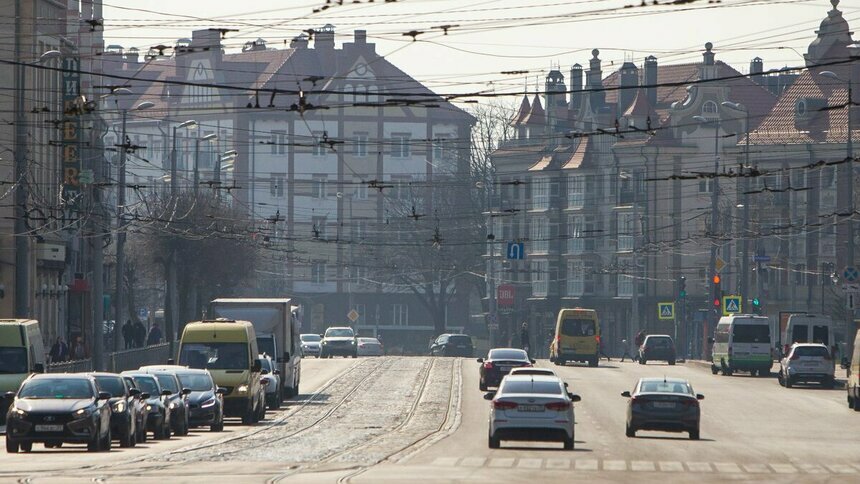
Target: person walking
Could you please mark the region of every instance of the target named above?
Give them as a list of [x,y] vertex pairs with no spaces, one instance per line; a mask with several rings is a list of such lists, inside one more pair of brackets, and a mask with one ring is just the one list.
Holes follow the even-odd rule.
[[124,349],[131,349],[134,344],[134,330],[130,320],[127,320],[123,325],[121,329],[122,335],[124,342]]
[[528,323],[525,321],[523,321],[520,331],[520,340],[521,348],[528,353],[529,351],[529,334]]
[[139,348],[143,347],[146,337],[147,332],[145,327],[139,319],[134,324],[132,334],[134,347]]
[[155,345],[160,343],[162,338],[162,333],[158,323],[153,323],[153,325],[150,329],[148,337],[146,342],[147,346]]
[[84,345],[81,336],[76,336],[71,351],[71,360],[82,360],[86,358],[86,353]]
[[68,360],[69,351],[68,347],[61,337],[57,337],[56,340],[49,353],[50,358],[52,363],[61,362]]
[[628,343],[626,339],[622,339],[623,354],[620,362],[624,362],[625,358],[629,358],[635,362],[635,358],[631,355],[629,351],[629,347]]

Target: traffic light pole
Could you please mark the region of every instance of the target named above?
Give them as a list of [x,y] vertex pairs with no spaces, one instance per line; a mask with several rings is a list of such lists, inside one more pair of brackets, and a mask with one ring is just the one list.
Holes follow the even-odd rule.
[[[719,145],[720,119],[713,120],[715,130],[714,137],[714,174],[712,186],[710,234],[711,238],[715,238],[718,229],[719,213],[718,197],[719,187],[718,177],[719,169]],[[716,277],[717,273],[716,268],[717,247],[716,240],[711,240],[711,245],[709,265],[709,273],[711,277]],[[707,322],[703,332],[704,357],[710,358],[710,348],[706,343],[709,330],[708,332]],[[713,300],[719,299],[719,285],[715,282],[712,293]],[[719,312],[716,308],[713,319],[713,325],[716,326],[720,316]]]

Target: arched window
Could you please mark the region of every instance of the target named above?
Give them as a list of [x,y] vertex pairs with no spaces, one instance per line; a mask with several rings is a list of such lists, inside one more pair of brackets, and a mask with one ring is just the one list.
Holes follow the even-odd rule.
[[718,107],[716,103],[712,101],[706,101],[702,106],[702,116],[707,117],[713,118],[718,116]]

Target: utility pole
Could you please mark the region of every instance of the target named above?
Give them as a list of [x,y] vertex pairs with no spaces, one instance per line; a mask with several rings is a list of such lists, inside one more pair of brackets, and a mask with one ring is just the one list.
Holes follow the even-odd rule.
[[25,153],[27,138],[24,99],[26,95],[26,91],[24,66],[21,62],[23,58],[22,46],[23,32],[23,12],[21,0],[15,0],[15,37],[14,44],[15,60],[19,61],[15,66],[15,128],[14,211],[15,271],[15,296],[14,313],[16,318],[30,318],[29,296],[30,292],[30,261],[29,238],[26,222],[27,211],[26,206],[28,198],[27,171],[27,163]]
[[636,333],[637,335],[640,328],[639,313],[638,280],[639,274],[637,262],[637,238],[639,222],[638,219],[638,204],[639,192],[638,183],[632,175],[628,175],[634,186],[633,191],[633,245],[632,249],[633,281],[633,291],[631,297],[631,327],[628,341],[634,341]]
[[119,164],[117,168],[118,172],[117,203],[116,211],[117,221],[116,264],[114,310],[114,350],[120,349],[120,331],[123,314],[124,299],[123,294],[123,281],[125,266],[125,255],[124,251],[125,237],[125,224],[123,214],[126,202],[126,158],[127,150],[131,148],[126,141],[127,133],[126,127],[127,123],[127,109],[122,109],[122,117]]
[[[719,184],[718,179],[720,159],[719,154],[719,136],[721,125],[720,118],[711,120],[701,116],[693,116],[694,119],[703,125],[710,124],[714,126],[714,175],[712,180],[711,213],[710,229],[711,237],[715,236],[718,229],[719,219],[719,199],[718,195],[719,189]],[[717,273],[716,268],[717,246],[716,241],[712,239],[711,244],[708,273],[709,279],[714,277]],[[717,284],[711,285],[712,301],[715,301],[720,296],[717,292]],[[713,322],[715,326],[720,316],[719,312],[714,308],[715,304],[711,309],[716,312],[713,317]],[[710,351],[706,349],[704,355],[709,355]],[[707,331],[703,331],[703,337],[706,337]]]

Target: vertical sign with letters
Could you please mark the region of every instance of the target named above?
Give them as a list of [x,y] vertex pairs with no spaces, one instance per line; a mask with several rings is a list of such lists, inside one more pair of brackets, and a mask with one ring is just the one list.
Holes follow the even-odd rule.
[[75,206],[80,192],[80,182],[79,177],[81,170],[80,140],[81,136],[80,115],[78,107],[80,106],[80,79],[79,60],[75,55],[63,56],[62,63],[63,109],[61,149],[61,164],[63,184],[62,189],[62,198],[65,203]]

